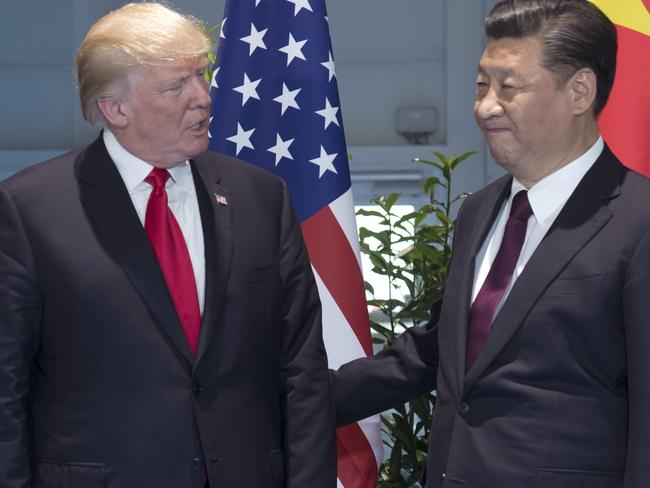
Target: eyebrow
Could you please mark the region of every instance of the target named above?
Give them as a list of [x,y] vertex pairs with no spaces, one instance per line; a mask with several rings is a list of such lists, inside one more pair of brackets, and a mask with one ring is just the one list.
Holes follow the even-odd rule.
[[201,66],[187,74],[179,75],[173,79],[169,79],[163,82],[163,86],[171,86],[177,83],[182,83],[191,78],[195,73],[205,71],[208,67],[208,63],[204,64],[206,65]]
[[[511,76],[520,80],[522,77],[521,73],[520,73],[515,70],[511,68],[501,68],[497,67],[492,69],[496,74],[503,77],[507,77]],[[487,74],[488,70],[484,69],[479,63],[477,74],[479,75],[483,74],[483,75]]]

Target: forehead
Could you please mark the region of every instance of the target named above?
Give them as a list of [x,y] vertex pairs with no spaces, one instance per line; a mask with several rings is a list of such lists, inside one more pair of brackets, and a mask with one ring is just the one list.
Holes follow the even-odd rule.
[[542,51],[541,43],[537,37],[515,38],[508,37],[500,39],[489,39],[479,62],[479,72],[486,72],[495,71],[514,74],[530,70],[543,69],[540,63]]
[[200,56],[178,61],[173,61],[152,65],[142,65],[135,68],[136,74],[140,78],[152,81],[172,81],[177,78],[181,78],[190,74],[198,70],[205,69],[208,65],[208,60],[207,56]]

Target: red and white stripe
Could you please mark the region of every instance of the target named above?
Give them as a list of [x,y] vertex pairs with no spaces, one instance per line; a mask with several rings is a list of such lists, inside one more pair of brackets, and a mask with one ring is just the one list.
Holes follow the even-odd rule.
[[[360,357],[372,355],[369,321],[361,268],[361,263],[352,192],[349,191],[302,223],[302,229],[316,279],[323,308],[323,334],[330,367],[335,369],[347,362]],[[375,416],[337,430],[338,468],[338,487],[343,488],[375,488],[379,464],[384,456],[380,435],[379,418]]]

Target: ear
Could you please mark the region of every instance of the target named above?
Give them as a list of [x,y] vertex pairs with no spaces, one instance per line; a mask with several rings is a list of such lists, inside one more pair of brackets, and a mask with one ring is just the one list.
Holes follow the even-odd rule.
[[596,97],[597,89],[597,81],[595,73],[589,68],[582,68],[575,73],[568,82],[571,89],[573,108],[573,115],[581,115],[590,110]]
[[128,124],[128,119],[125,106],[122,100],[118,97],[98,98],[97,104],[106,122],[112,126],[119,128],[125,128]]

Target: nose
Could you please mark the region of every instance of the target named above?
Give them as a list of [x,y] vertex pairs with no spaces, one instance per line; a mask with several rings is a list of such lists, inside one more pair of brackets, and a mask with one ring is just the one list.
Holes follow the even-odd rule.
[[197,74],[193,77],[191,82],[193,91],[192,102],[193,103],[192,108],[209,108],[211,100],[209,93],[209,86],[207,80],[202,76]]
[[504,111],[503,106],[493,90],[489,90],[483,97],[477,98],[475,105],[475,115],[477,119],[486,120],[492,117],[503,115]]

